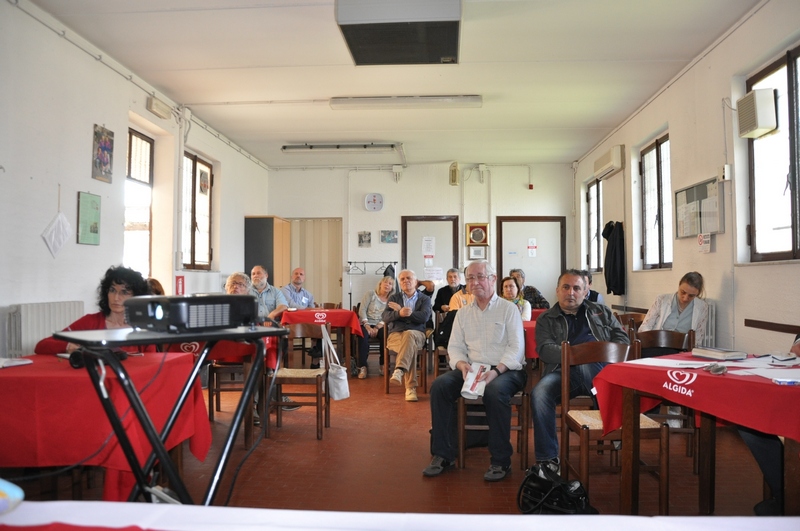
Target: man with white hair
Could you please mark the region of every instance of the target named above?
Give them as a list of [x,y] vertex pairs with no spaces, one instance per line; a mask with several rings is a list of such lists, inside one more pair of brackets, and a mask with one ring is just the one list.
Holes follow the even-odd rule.
[[426,324],[431,317],[431,298],[417,290],[417,277],[413,271],[407,269],[401,271],[398,277],[401,291],[392,295],[388,300],[387,306],[382,315],[382,321],[386,324],[388,332],[387,341],[387,348],[397,354],[395,368],[390,380],[393,385],[405,385],[405,400],[409,402],[418,402],[418,397],[416,392],[417,380],[416,366],[418,350],[424,345]]
[[525,387],[527,376],[524,370],[524,340],[522,322],[516,305],[496,295],[496,273],[487,261],[472,262],[466,269],[466,283],[475,300],[460,309],[456,315],[448,347],[452,371],[446,372],[435,380],[431,387],[432,447],[433,459],[422,475],[431,477],[439,475],[454,464],[457,453],[457,400],[468,374],[474,371],[473,363],[490,364],[491,369],[476,378],[486,383],[483,397],[488,425],[488,444],[490,456],[490,466],[483,479],[490,482],[503,480],[510,472],[513,447],[510,441],[511,421],[511,398]]

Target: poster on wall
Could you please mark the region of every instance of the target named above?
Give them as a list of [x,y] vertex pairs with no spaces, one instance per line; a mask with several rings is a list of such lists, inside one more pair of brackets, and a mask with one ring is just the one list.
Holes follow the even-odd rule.
[[381,243],[396,244],[398,243],[398,230],[380,230],[380,239]]
[[363,231],[358,233],[358,244],[359,248],[371,248],[371,232],[367,231]]
[[101,202],[101,196],[83,192],[78,192],[78,224],[77,240],[77,244],[99,245],[100,224]]
[[113,132],[101,126],[94,124],[92,178],[108,183],[112,182],[113,150],[114,134]]

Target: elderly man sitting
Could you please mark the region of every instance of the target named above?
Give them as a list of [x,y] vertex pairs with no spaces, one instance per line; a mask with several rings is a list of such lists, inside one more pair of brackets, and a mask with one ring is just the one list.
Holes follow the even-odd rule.
[[432,442],[433,459],[423,472],[424,476],[437,476],[454,464],[457,452],[457,400],[469,372],[473,371],[472,363],[483,363],[493,368],[478,378],[486,383],[483,399],[489,430],[488,444],[490,456],[490,467],[483,477],[487,481],[500,481],[509,474],[513,449],[510,439],[512,413],[510,399],[525,386],[523,326],[515,304],[496,296],[496,273],[487,261],[469,264],[466,274],[466,282],[475,299],[459,310],[454,322],[448,348],[452,370],[435,379],[431,389]]
[[382,315],[382,320],[386,325],[389,334],[387,338],[387,349],[397,353],[396,368],[390,380],[392,384],[405,386],[405,400],[411,402],[418,402],[418,397],[416,391],[417,381],[416,364],[418,351],[423,345],[426,339],[425,332],[426,324],[431,317],[431,298],[417,290],[417,279],[415,273],[410,270],[402,270],[398,276],[401,291],[390,296],[387,306]]

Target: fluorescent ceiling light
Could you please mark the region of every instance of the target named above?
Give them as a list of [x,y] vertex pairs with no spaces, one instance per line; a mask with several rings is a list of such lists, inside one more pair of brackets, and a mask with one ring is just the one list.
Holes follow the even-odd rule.
[[386,96],[364,97],[334,97],[330,99],[330,107],[335,110],[367,109],[418,108],[480,108],[482,104],[482,95],[440,95],[438,96]]
[[286,145],[282,146],[281,151],[284,153],[333,153],[337,152],[364,153],[388,153],[396,150],[397,144],[391,143],[351,143],[349,144],[308,144]]

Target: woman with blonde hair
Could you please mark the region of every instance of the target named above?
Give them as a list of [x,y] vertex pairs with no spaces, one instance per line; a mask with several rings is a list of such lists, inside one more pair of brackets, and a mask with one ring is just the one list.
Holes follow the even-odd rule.
[[367,362],[370,339],[377,338],[382,342],[385,328],[382,316],[389,298],[394,292],[394,278],[390,276],[384,276],[378,283],[374,289],[365,293],[359,306],[358,312],[362,330],[362,336],[359,340],[358,364],[359,368],[358,378],[364,379],[368,376]]
[[[685,333],[691,329],[695,330],[695,344],[702,344],[705,336],[708,317],[708,305],[702,298],[704,294],[704,283],[702,275],[697,272],[689,272],[680,279],[677,292],[658,296],[640,326],[638,331],[659,330],[672,330]],[[643,351],[642,356],[647,357]]]

